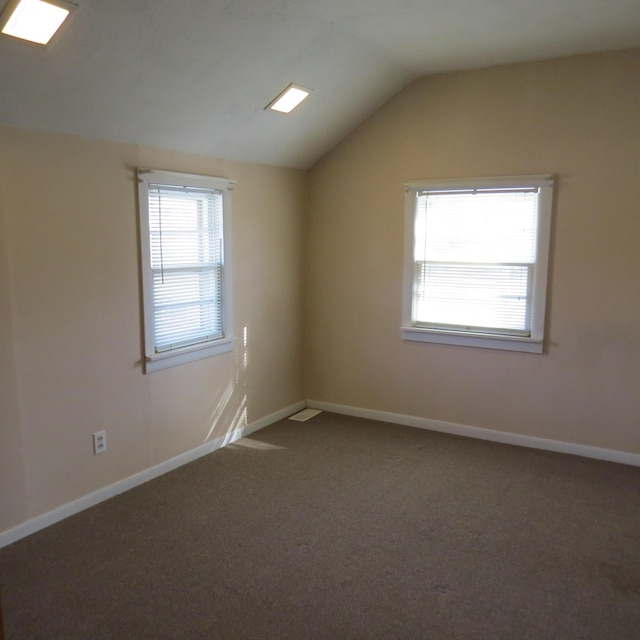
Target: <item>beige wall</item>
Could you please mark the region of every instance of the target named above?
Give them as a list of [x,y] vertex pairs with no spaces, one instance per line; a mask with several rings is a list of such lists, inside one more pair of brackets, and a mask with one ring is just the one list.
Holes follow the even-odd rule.
[[18,522],[26,518],[26,500],[22,445],[17,394],[17,383],[13,335],[13,325],[7,238],[5,226],[2,192],[6,165],[4,156],[0,153],[0,532],[4,526],[2,520]]
[[[303,399],[301,368],[301,226],[307,186],[305,172],[222,161],[123,144],[0,128],[0,408],[2,419],[0,434],[0,532],[24,521],[219,437],[241,421],[253,422]],[[234,325],[239,340],[235,352],[147,375],[142,374],[136,202],[135,166],[226,176],[239,181],[233,193]],[[107,430],[108,453],[94,457],[91,434],[101,429]]]
[[[308,399],[367,408],[595,446],[640,453],[640,216],[637,209],[640,169],[640,50],[431,76],[409,85],[318,163],[310,173],[310,213],[305,232],[310,241],[306,269],[305,395]],[[403,182],[412,179],[511,175],[552,173],[558,176],[554,219],[547,354],[537,355],[403,341],[400,337],[403,228]]]

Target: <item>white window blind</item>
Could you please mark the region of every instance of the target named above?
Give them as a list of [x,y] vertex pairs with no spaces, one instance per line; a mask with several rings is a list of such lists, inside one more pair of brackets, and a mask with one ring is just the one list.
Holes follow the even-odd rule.
[[149,223],[151,266],[153,277],[154,323],[155,351],[160,352],[219,338],[223,335],[222,318],[222,272],[223,268],[222,193],[216,190],[149,184]]
[[532,287],[536,258],[536,240],[538,189],[520,189],[423,192],[417,195],[415,246],[415,285],[414,320],[417,325],[526,336],[531,334]]

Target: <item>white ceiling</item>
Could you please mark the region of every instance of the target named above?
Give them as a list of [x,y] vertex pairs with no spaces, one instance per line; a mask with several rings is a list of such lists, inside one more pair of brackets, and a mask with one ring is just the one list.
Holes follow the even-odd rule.
[[[302,168],[309,167],[374,110],[414,78],[433,73],[505,63],[640,46],[640,0],[368,0],[74,0],[80,5],[48,48],[0,35],[0,123],[98,138],[146,144],[224,158]],[[264,111],[263,107],[291,81],[314,89],[311,97],[289,116]]]

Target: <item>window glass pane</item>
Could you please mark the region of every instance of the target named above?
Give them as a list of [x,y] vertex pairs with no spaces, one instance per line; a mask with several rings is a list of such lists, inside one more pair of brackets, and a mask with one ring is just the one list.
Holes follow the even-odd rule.
[[416,235],[415,256],[417,260],[496,263],[531,263],[535,261],[538,194],[534,192],[457,192],[449,193],[419,195],[416,222]]
[[151,264],[153,268],[187,265],[220,263],[222,258],[221,244],[222,232],[222,194],[218,192],[182,192],[156,188],[149,193],[149,213]]
[[471,330],[491,329],[511,333],[527,332],[530,323],[529,314],[531,298],[531,266],[443,264],[420,262],[416,264],[416,291],[414,312],[416,323],[460,327]]

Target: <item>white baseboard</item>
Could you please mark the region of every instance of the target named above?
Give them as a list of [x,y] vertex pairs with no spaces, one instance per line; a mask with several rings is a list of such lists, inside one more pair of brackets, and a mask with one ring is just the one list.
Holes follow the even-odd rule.
[[636,466],[640,466],[640,455],[623,451],[613,450],[513,433],[417,417],[319,401],[307,400],[306,407],[346,415],[365,418],[407,426],[485,440],[531,448],[547,450],[601,460]]
[[239,439],[247,436],[271,424],[287,417],[305,408],[306,404],[303,400],[222,436],[200,446],[133,475],[111,484],[71,502],[0,533],[0,548],[10,544],[77,513],[195,460]]

